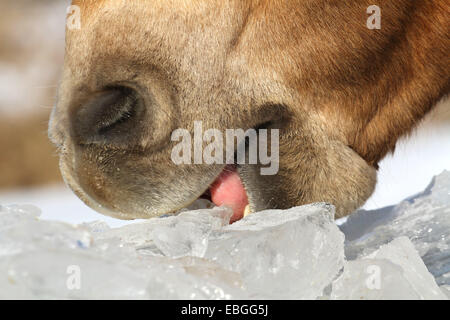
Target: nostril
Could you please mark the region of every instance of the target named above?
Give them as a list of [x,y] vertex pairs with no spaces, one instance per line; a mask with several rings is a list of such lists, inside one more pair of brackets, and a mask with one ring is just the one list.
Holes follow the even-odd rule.
[[121,86],[119,87],[112,87],[96,93],[83,103],[75,113],[73,121],[73,127],[75,136],[80,144],[104,143],[112,143],[119,142],[126,139],[133,131],[134,124],[128,123],[133,121],[142,110],[141,106],[142,102],[137,92],[133,89]]

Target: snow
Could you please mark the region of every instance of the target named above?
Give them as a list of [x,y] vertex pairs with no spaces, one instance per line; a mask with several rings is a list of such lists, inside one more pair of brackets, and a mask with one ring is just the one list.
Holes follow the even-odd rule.
[[102,221],[113,227],[117,227],[129,224],[132,222],[117,219],[102,215],[89,208],[67,187],[60,185],[55,185],[34,189],[30,189],[7,191],[0,192],[0,204],[11,204],[26,205],[31,204],[41,209],[42,213],[40,219],[45,220],[66,222],[73,224],[80,224],[85,222]]
[[[225,207],[182,211],[176,215],[136,222],[117,228],[111,228],[104,222],[92,222],[79,225],[41,219],[40,210],[32,206],[0,206],[0,298],[51,299],[55,298],[86,299],[120,298],[127,299],[447,299],[450,282],[449,238],[450,222],[450,172],[444,172],[435,178],[425,191],[394,206],[370,212],[363,210],[355,213],[338,227],[334,220],[334,206],[322,202],[285,210],[268,210],[252,214],[233,224],[228,224],[232,211]],[[196,207],[206,207],[204,202]]]
[[379,169],[377,173],[377,185],[374,193],[365,204],[363,208],[367,210],[373,210],[396,204],[406,198],[421,191],[428,185],[431,178],[439,174],[444,170],[450,170],[450,98],[446,98],[439,103],[434,109],[419,125],[410,135],[401,138],[396,144],[396,148],[394,154],[388,154],[379,164]]

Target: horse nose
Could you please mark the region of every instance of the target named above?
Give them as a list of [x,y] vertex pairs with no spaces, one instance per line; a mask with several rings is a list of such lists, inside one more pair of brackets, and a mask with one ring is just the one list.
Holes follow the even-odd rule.
[[130,140],[133,135],[138,134],[137,122],[139,121],[139,113],[143,112],[142,102],[137,92],[133,89],[121,86],[107,89],[93,94],[78,107],[74,112],[72,117],[72,131],[76,142],[80,144],[106,144],[111,145],[123,143]]

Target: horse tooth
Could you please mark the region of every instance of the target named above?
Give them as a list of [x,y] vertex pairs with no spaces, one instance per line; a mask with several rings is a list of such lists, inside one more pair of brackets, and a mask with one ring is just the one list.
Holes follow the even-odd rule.
[[243,216],[245,217],[251,213],[250,208],[250,207],[251,206],[247,205],[244,210],[244,214]]

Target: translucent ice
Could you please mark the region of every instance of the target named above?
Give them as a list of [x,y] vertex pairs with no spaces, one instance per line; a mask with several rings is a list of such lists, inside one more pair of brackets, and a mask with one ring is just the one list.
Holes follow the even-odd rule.
[[450,173],[446,172],[434,179],[426,191],[395,206],[372,212],[362,211],[353,214],[338,228],[334,222],[334,207],[323,202],[285,210],[270,210],[254,213],[229,226],[231,210],[225,207],[210,208],[211,204],[201,201],[176,215],[151,219],[118,228],[109,228],[105,223],[97,222],[75,226],[60,222],[39,220],[39,209],[28,206],[0,206],[0,299],[24,298],[115,299],[335,299],[446,299],[450,291],[450,256],[449,252],[450,216]]
[[331,297],[333,299],[448,299],[437,285],[433,277],[429,272],[409,239],[405,237],[400,237],[385,245],[370,255],[358,260],[346,262],[343,273],[338,279],[333,282]]
[[337,227],[334,222],[334,208],[324,204],[316,204],[284,210],[270,210],[251,215],[213,234],[205,257],[223,266],[240,274],[251,298],[294,299],[312,299],[318,297],[339,271],[342,267],[344,259],[343,250],[344,237]]
[[[239,276],[234,273],[223,269],[215,263],[194,257],[175,259],[159,256],[143,255],[130,244],[134,241],[138,243],[145,241],[147,235],[145,225],[136,224],[135,232],[142,232],[131,240],[131,234],[119,229],[117,233],[126,235],[125,241],[113,234],[108,239],[96,236],[108,233],[108,229],[100,225],[71,226],[60,222],[39,221],[34,213],[26,214],[29,208],[15,207],[1,207],[0,212],[0,222],[8,221],[0,228],[0,299],[67,298],[101,299],[105,298],[120,299],[220,299],[245,297]],[[211,221],[215,219],[216,226],[222,222],[219,208],[210,214]],[[165,224],[167,219],[157,219]]]
[[9,221],[2,225],[0,240],[0,298],[114,298],[193,299],[285,298],[316,298],[337,274],[343,263],[343,236],[333,221],[334,208],[323,203],[283,211],[276,210],[257,213],[238,223],[226,227],[232,213],[227,207],[183,212],[177,216],[153,219],[116,229],[111,229],[100,223],[73,226],[58,222],[40,221],[32,208],[29,214],[22,214],[26,209],[18,207],[3,207],[0,213],[0,221]]
[[202,209],[182,212],[176,216],[171,216],[163,218],[150,219],[146,222],[138,223],[115,229],[111,229],[95,235],[97,242],[105,239],[108,241],[114,237],[119,239],[123,244],[135,246],[142,253],[146,253],[174,258],[189,256],[203,257],[207,248],[210,234],[214,230],[220,228],[229,223],[230,218],[232,214],[232,209],[225,208]]
[[346,237],[346,244],[345,250],[347,259],[353,259],[370,253],[397,237],[405,236],[410,239],[419,253],[428,269],[435,277],[438,285],[450,285],[450,171],[444,171],[443,173],[435,177],[425,191],[417,195],[403,201],[397,205],[373,211],[360,211],[352,214],[344,224],[340,226]]

